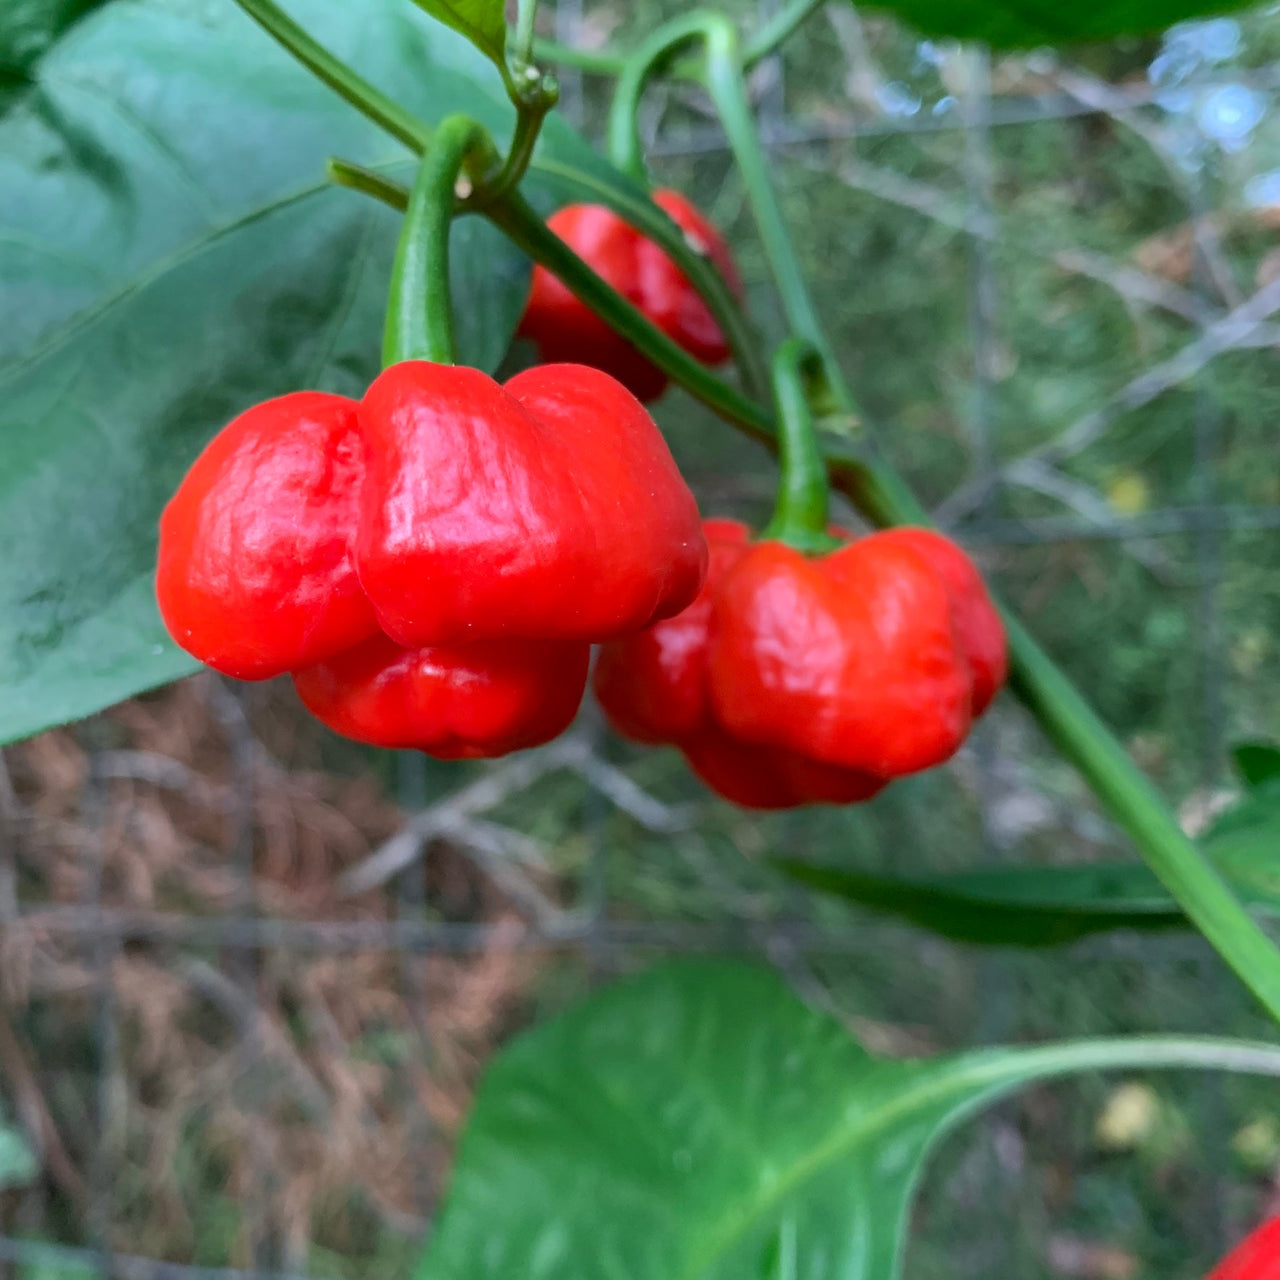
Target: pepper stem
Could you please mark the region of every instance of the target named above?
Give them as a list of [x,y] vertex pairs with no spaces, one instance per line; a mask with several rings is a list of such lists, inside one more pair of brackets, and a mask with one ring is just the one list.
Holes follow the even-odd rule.
[[840,544],[828,532],[829,489],[826,463],[820,451],[815,432],[805,373],[822,370],[821,356],[810,344],[799,338],[789,338],[778,347],[772,363],[772,381],[779,428],[780,481],[774,514],[761,537],[782,542],[804,552],[821,553]]
[[449,235],[457,201],[456,184],[469,158],[488,141],[480,125],[466,116],[454,115],[441,122],[419,166],[403,222],[392,273],[383,344],[383,366],[418,359],[449,365],[455,362],[449,266]]

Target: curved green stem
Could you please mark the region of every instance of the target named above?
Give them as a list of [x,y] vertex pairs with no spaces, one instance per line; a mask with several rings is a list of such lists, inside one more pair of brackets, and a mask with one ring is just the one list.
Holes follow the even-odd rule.
[[774,514],[761,537],[782,542],[802,551],[815,553],[831,549],[839,543],[827,533],[829,494],[827,468],[817,443],[805,379],[805,365],[813,365],[818,358],[813,348],[802,339],[792,338],[783,342],[774,355],[773,372],[774,399],[779,425],[780,482]]
[[545,117],[558,100],[558,87],[552,77],[540,77],[541,91],[533,95],[527,103],[518,109],[516,125],[508,152],[500,170],[491,180],[486,181],[483,194],[485,199],[496,198],[516,187],[530,166],[535,148]]
[[663,24],[623,65],[611,102],[606,133],[608,154],[614,165],[642,183],[648,182],[643,145],[639,135],[638,122],[641,103],[648,81],[690,44],[704,38],[707,14],[695,12]]
[[431,132],[428,126],[365,80],[316,41],[271,0],[236,0],[239,6],[301,63],[358,110],[413,150],[421,151],[430,139]]
[[539,61],[571,67],[592,74],[607,76],[618,76],[626,62],[624,55],[608,51],[579,50],[547,39],[535,38],[532,44],[533,56]]
[[441,123],[419,166],[403,222],[392,273],[383,350],[384,367],[407,360],[425,360],[445,364],[455,363],[448,249],[449,236],[455,209],[455,187],[469,155],[489,138],[477,123],[465,116],[451,116]]
[[811,16],[824,4],[827,0],[791,0],[751,37],[743,53],[743,64],[749,69],[773,53]]
[[538,0],[519,0],[514,45],[513,61],[518,69],[529,66],[533,61],[534,35]]

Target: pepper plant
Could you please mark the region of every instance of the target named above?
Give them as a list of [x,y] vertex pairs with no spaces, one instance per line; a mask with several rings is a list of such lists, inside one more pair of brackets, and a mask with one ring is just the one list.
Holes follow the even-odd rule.
[[[192,654],[235,676],[293,673],[304,703],[342,733],[446,756],[494,754],[553,738],[577,708],[591,642],[605,643],[596,690],[624,731],[676,743],[713,787],[749,805],[769,774],[780,804],[856,801],[953,753],[1004,677],[1148,864],[1119,896],[1078,882],[1038,887],[1038,907],[1070,935],[1147,921],[1194,924],[1269,1013],[1280,1021],[1280,953],[1216,863],[1186,836],[1150,781],[1018,619],[991,602],[966,557],[934,532],[910,485],[880,455],[810,293],[753,118],[746,76],[817,10],[813,0],[794,0],[751,36],[712,8],[683,13],[626,53],[582,53],[535,40],[536,0],[521,0],[513,33],[500,0],[417,0],[437,26],[417,21],[406,0],[300,0],[290,15],[271,0],[234,0],[277,44],[254,38],[231,5],[110,2],[59,38],[88,5],[29,7],[0,28],[4,157],[10,241],[58,226],[62,289],[42,291],[0,337],[6,357],[0,466],[0,737],[11,741],[186,673]],[[1033,1079],[1106,1066],[1190,1066],[1280,1074],[1277,1047],[1171,1037],[998,1050],[902,1064],[874,1058],[765,974],[728,964],[680,964],[625,985],[521,1040],[491,1070],[460,1153],[452,1192],[420,1272],[431,1277],[896,1277],[913,1184],[935,1139],[979,1105]],[[819,755],[801,706],[766,716],[724,690],[732,628],[720,626],[706,662],[720,741],[645,724],[610,677],[611,646],[644,644],[697,608],[706,552],[691,500],[645,410],[616,379],[646,400],[674,382],[734,429],[781,455],[777,513],[760,540],[711,526],[712,590],[755,619],[773,579],[883,555],[913,566],[911,591],[881,598],[875,573],[831,578],[828,625],[847,630],[853,608],[911,623],[892,643],[949,680],[875,712],[884,739],[868,745],[861,721],[835,718]],[[699,85],[716,109],[749,202],[789,334],[775,352],[761,349],[725,245],[677,193],[652,194],[636,119],[645,90],[658,78]],[[903,0],[886,6],[930,33],[1013,45],[1113,35],[1229,7],[1179,0],[1044,7]],[[961,937],[990,941],[1023,915],[1017,886],[897,882],[791,867],[793,875]],[[556,114],[558,61],[615,78],[604,160]],[[490,377],[518,326],[553,360],[596,344],[603,373],[551,364],[497,385]],[[80,189],[55,161],[70,143],[99,147],[102,172],[129,174],[128,202],[106,181]],[[443,480],[479,457],[490,503],[478,513],[436,499]],[[266,118],[294,159],[283,167],[245,150],[237,122]],[[850,501],[879,533],[851,543],[826,523],[830,490]],[[106,85],[147,127],[115,137],[90,102]],[[147,67],[181,63],[187,100],[174,105],[146,92]],[[203,231],[194,244],[145,215],[178,199]],[[161,531],[159,590],[168,637],[152,602],[153,527],[174,488]],[[316,459],[360,457],[360,475],[333,485]],[[955,651],[924,663],[929,634],[951,627]],[[731,546],[733,592],[717,585],[717,541]],[[390,280],[380,376],[369,348]],[[303,495],[289,520],[268,521],[275,493]],[[323,288],[317,263],[350,262],[339,290]],[[251,560],[268,543],[288,574],[263,576]],[[333,50],[357,46],[378,75],[368,80]],[[774,753],[743,766],[725,761],[744,744]],[[82,511],[53,500],[74,484],[89,494]],[[955,732],[928,736],[948,697]],[[286,53],[313,77],[286,77]],[[15,297],[29,287],[10,256]],[[311,393],[322,378],[350,394]]]

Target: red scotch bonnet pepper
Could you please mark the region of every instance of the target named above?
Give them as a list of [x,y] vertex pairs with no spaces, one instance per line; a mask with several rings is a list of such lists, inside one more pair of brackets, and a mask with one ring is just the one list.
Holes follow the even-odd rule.
[[929,768],[952,756],[999,689],[1007,671],[1003,628],[975,567],[957,545],[925,529],[897,529],[858,538],[825,555],[809,557],[777,541],[750,542],[746,526],[730,520],[709,520],[703,525],[711,548],[711,566],[704,589],[688,610],[641,633],[604,645],[594,676],[595,693],[610,720],[622,734],[642,742],[675,744],[710,788],[739,804],[768,810],[815,802],[850,802],[869,798],[894,778]]
[[1256,1230],[1211,1273],[1207,1280],[1280,1280],[1280,1215],[1265,1223]]
[[[604,206],[579,204],[565,207],[548,219],[547,226],[670,338],[703,363],[715,366],[731,354],[717,323],[687,277],[661,248]],[[567,287],[542,266],[534,268],[531,292],[519,331],[538,347],[542,360],[583,362],[613,375],[645,403],[658,398],[668,385],[665,374],[572,294]],[[736,295],[741,296],[741,282],[728,247],[714,226],[679,192],[659,189],[652,198],[674,220],[696,251],[710,257]]]
[[224,428],[194,464],[161,517],[157,597],[166,626],[180,646],[220,672],[250,680],[291,672],[306,705],[335,730],[376,745],[419,748],[442,757],[490,756],[547,741],[569,725],[584,691],[590,643],[626,634],[682,610],[699,591],[707,555],[694,501],[655,425],[634,397],[609,376],[579,365],[543,366],[500,385],[477,370],[412,359],[388,367],[359,402],[321,393],[299,392],[253,407]]

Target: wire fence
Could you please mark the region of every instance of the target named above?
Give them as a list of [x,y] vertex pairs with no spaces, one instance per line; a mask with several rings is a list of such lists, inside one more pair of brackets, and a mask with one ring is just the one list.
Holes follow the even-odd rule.
[[[654,784],[609,746],[589,709],[565,739],[462,777],[409,758],[396,762],[394,814],[358,795],[368,820],[350,819],[353,791],[327,792],[305,745],[303,782],[290,774],[270,694],[200,678],[178,697],[176,739],[143,709],[124,722],[101,717],[40,747],[11,749],[0,775],[0,1080],[55,1189],[16,1196],[0,1220],[0,1271],[89,1271],[136,1280],[215,1280],[333,1274],[310,1236],[313,1204],[334,1190],[322,1177],[286,1179],[330,1141],[362,1178],[390,1131],[404,1163],[392,1188],[368,1190],[373,1215],[414,1249],[437,1202],[457,1110],[490,1043],[510,1028],[499,1011],[477,1032],[467,1014],[520,984],[544,954],[576,957],[573,990],[652,952],[728,949],[767,956],[809,997],[834,1004],[825,966],[843,955],[868,966],[903,933],[899,926],[836,916],[798,896],[726,880],[702,833],[705,804]],[[764,139],[785,170],[808,173],[966,241],[969,364],[960,430],[967,473],[935,510],[942,523],[980,552],[1106,542],[1157,577],[1170,571],[1192,599],[1196,781],[1211,805],[1233,727],[1225,539],[1280,529],[1280,506],[1225,496],[1216,480],[1224,433],[1222,401],[1209,381],[1218,361],[1280,346],[1280,279],[1246,290],[1214,212],[1228,199],[1221,171],[1258,132],[1261,167],[1244,186],[1256,208],[1280,205],[1280,168],[1265,170],[1267,120],[1280,64],[1250,65],[1234,19],[1205,24],[1152,45],[1149,75],[1113,80],[1062,55],[1003,60],[911,41],[834,4],[811,42],[838,51],[847,98],[816,117],[797,108],[796,60],[770,59],[755,78]],[[1168,171],[1190,231],[1190,270],[1173,274],[1026,226],[1015,233],[1021,253],[1179,328],[1133,374],[1049,436],[1011,451],[997,411],[1008,344],[997,253],[1009,245],[993,139],[998,132],[1099,118],[1140,140]],[[219,1014],[226,1034],[198,1052],[198,1089],[231,1100],[212,1145],[240,1218],[210,1242],[185,1221],[155,1246],[128,1226],[143,1194],[151,1195],[184,1152],[183,1134],[157,1126],[141,1149],[135,1131],[191,999]],[[1007,709],[978,732],[957,766],[973,798],[976,824],[951,837],[956,859],[1004,859],[1022,836],[1049,828],[1097,848],[1115,840],[1074,789],[1018,759],[1026,724]],[[1192,396],[1193,480],[1176,500],[1132,510],[1072,465],[1140,411],[1173,393]],[[1081,942],[1070,951],[1073,971],[1132,965],[1171,985],[1200,965],[1198,995],[1226,1008],[1234,998],[1196,939],[1116,937]],[[616,903],[612,843],[620,821],[648,848],[678,847],[680,886],[695,885],[706,910]],[[658,96],[647,122],[660,164],[713,166],[725,143],[696,102],[676,101],[677,127]],[[960,138],[962,181],[950,185],[867,158],[868,141],[941,134]],[[979,1016],[968,1036],[994,1040],[1016,1023],[1023,979],[1011,960],[976,960]],[[597,38],[599,10],[565,0],[554,7],[555,36],[568,45]],[[590,80],[565,70],[561,107],[591,133],[600,122]],[[1224,1202],[1226,1132],[1217,1134],[1215,1239],[1228,1233],[1241,1210]],[[374,1007],[394,1048],[370,1066],[364,1019]],[[911,48],[938,90],[932,103],[895,67]],[[843,1011],[871,1043],[898,1050],[889,1022]],[[177,877],[191,895],[199,872],[199,908],[156,896],[154,877]],[[343,1013],[341,987],[359,972],[370,1007]],[[547,787],[558,787],[564,827],[540,831]],[[74,1034],[46,1025],[42,1008],[78,1011]],[[284,870],[262,871],[279,830]],[[128,849],[161,845],[166,855],[129,862]],[[320,854],[299,836],[304,803]],[[237,1267],[199,1265],[210,1253],[239,1259]],[[323,865],[323,893],[298,865]],[[181,1261],[165,1260],[174,1239],[188,1241]],[[573,843],[568,874],[557,841]]]

